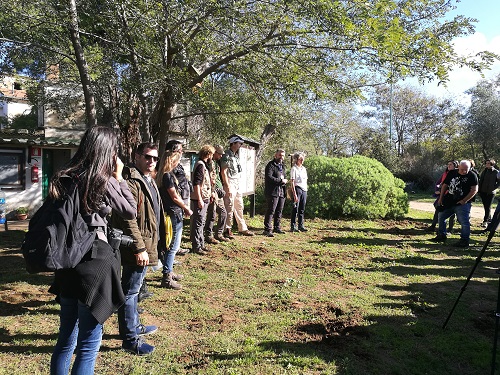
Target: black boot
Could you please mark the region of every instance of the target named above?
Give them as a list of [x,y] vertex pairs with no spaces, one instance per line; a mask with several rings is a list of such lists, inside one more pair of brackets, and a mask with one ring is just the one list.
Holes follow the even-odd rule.
[[139,302],[147,298],[149,298],[153,296],[153,293],[148,291],[146,280],[143,280],[138,296],[138,302]]

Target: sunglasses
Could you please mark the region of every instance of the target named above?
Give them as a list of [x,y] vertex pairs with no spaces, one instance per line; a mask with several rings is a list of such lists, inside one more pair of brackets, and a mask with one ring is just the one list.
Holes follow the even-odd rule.
[[150,161],[153,160],[154,162],[158,162],[159,161],[159,157],[147,154],[142,154],[146,160]]

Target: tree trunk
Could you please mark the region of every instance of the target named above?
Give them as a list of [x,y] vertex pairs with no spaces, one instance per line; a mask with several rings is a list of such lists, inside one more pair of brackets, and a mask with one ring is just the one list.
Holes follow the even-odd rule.
[[77,65],[84,94],[87,128],[98,125],[97,124],[95,105],[95,101],[91,86],[91,80],[88,71],[88,67],[80,40],[80,35],[78,21],[78,15],[76,5],[76,0],[69,0],[69,10],[70,20],[68,26],[72,43],[74,50]]
[[153,141],[149,121],[149,114],[146,95],[143,88],[143,75],[139,65],[134,43],[129,30],[129,26],[123,5],[122,6],[122,13],[121,15],[123,27],[124,27],[128,45],[130,52],[130,60],[133,74],[138,86],[137,94],[140,102],[140,125],[142,142],[148,142]]
[[156,141],[159,143],[159,155],[162,155],[164,153],[168,139],[170,128],[170,124],[171,120],[175,113],[177,108],[177,104],[170,90],[164,89],[161,94],[159,99],[155,107],[151,116],[150,123],[150,128],[159,128],[158,133]]
[[258,165],[262,157],[262,153],[265,148],[265,146],[276,132],[276,125],[269,123],[264,128],[260,137],[260,146],[256,153],[256,166]]

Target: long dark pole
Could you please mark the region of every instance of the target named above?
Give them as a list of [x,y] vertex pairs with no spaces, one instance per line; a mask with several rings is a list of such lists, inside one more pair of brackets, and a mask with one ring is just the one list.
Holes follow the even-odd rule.
[[499,284],[497,300],[497,307],[495,313],[495,330],[492,354],[491,375],[495,375],[496,359],[497,344],[500,321],[500,270],[497,269],[496,273],[499,275]]
[[[447,324],[453,313],[459,301],[469,282],[472,277],[474,272],[478,265],[489,243],[495,234],[495,226],[492,226],[492,228],[484,245],[483,246],[481,251],[479,255],[476,259],[475,263],[471,271],[456,300],[454,305],[449,314],[445,322],[444,323],[442,328],[445,329]],[[494,217],[492,221],[493,223],[496,218]]]

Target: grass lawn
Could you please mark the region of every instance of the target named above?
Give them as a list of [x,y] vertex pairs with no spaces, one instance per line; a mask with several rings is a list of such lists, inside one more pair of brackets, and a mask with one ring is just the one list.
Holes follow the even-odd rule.
[[[446,328],[442,326],[474,265],[486,237],[478,234],[480,222],[473,222],[473,246],[466,250],[430,243],[431,234],[424,231],[431,219],[431,213],[411,211],[406,219],[398,221],[366,220],[307,221],[308,233],[288,233],[271,238],[262,236],[262,217],[250,218],[249,225],[259,234],[251,238],[239,236],[229,243],[213,246],[209,256],[189,255],[177,258],[183,262],[175,271],[184,274],[183,291],[164,290],[159,287],[161,274],[151,272],[146,276],[154,296],[140,304],[146,309],[141,318],[143,323],[159,325],[160,331],[145,338],[157,348],[151,356],[139,357],[128,354],[120,349],[116,315],[107,321],[101,350],[96,364],[96,374],[402,374],[490,374],[498,290],[499,238],[494,238],[487,249]],[[47,291],[51,278],[51,274],[27,275],[18,249],[24,232],[13,230],[0,234],[0,374],[47,374],[58,327],[58,306]]]

